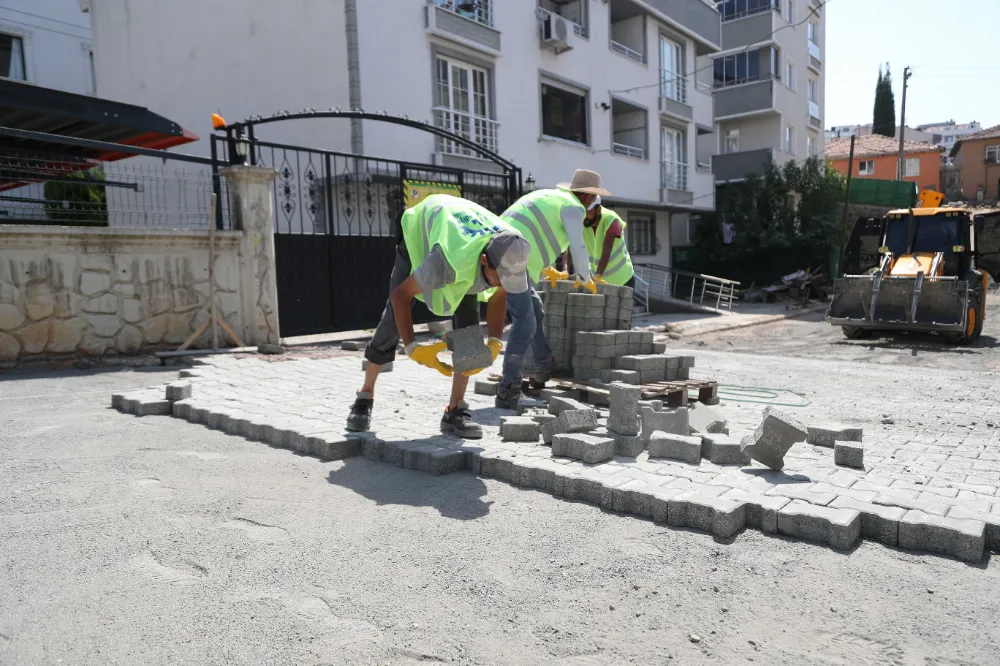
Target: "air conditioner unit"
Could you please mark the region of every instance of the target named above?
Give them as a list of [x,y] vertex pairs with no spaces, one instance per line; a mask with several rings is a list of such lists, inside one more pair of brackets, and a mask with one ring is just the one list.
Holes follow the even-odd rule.
[[573,32],[569,21],[562,17],[551,13],[547,13],[542,20],[542,47],[551,49],[558,54],[569,50],[573,47],[569,44],[570,36]]

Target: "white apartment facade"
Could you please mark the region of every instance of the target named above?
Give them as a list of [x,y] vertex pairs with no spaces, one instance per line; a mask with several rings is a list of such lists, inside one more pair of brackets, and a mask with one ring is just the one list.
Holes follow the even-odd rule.
[[982,131],[981,123],[977,121],[960,124],[952,120],[946,122],[926,124],[918,126],[917,129],[933,136],[930,140],[945,152],[950,151],[962,137]]
[[5,0],[0,6],[0,77],[23,81],[43,87],[79,94],[95,94],[95,89],[90,22],[81,12],[77,0]]
[[[852,136],[868,136],[873,134],[873,124],[869,123],[864,125],[847,125],[835,126],[830,129],[825,131],[825,138],[827,142],[839,138],[848,138]],[[909,141],[927,143],[935,143],[935,137],[928,132],[909,127],[905,127],[905,140]],[[895,137],[898,139],[900,135],[900,128],[896,127]]]
[[[282,110],[356,108],[424,119],[465,134],[514,162],[540,188],[570,179],[575,168],[596,169],[614,195],[608,202],[629,222],[639,261],[669,264],[671,218],[714,209],[715,182],[709,157],[698,159],[699,139],[714,132],[711,76],[692,77],[697,60],[720,50],[722,22],[712,0],[284,0],[280,2],[174,0],[168,5],[125,0],[83,0],[93,23],[99,95],[154,108],[203,137],[191,152],[208,153],[209,113],[218,110],[231,121]],[[491,170],[494,165],[455,145],[410,128],[369,121],[340,121],[300,121],[261,128],[269,141],[476,170]]]

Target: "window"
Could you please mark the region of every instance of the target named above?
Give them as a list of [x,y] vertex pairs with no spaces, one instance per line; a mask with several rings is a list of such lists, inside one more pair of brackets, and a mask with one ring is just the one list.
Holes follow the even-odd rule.
[[19,37],[0,33],[0,77],[23,81],[27,81],[24,55],[23,40]]
[[779,0],[720,0],[716,2],[717,9],[722,16],[724,21],[736,19],[751,15],[773,10],[780,11]]
[[575,92],[568,89],[543,82],[542,89],[542,135],[549,137],[562,139],[582,144],[588,144],[587,94],[580,92]]
[[774,77],[780,79],[780,50],[776,47],[769,47],[770,53],[771,70],[770,70]]
[[809,21],[807,29],[807,33],[809,42],[818,45],[819,41],[818,34],[818,24],[812,21]]
[[726,154],[739,152],[739,140],[740,134],[738,129],[728,130],[725,133],[725,152]]
[[1000,162],[1000,145],[995,145],[991,146],[986,146],[986,161],[992,163],[996,163]]
[[96,83],[96,70],[94,60],[94,54],[92,49],[88,49],[87,53],[88,55],[89,85],[90,83],[89,92],[95,95],[97,94]]
[[[436,125],[468,138],[492,151],[497,151],[497,123],[491,118],[492,108],[488,86],[488,74],[486,70],[463,62],[443,57],[437,57],[437,78],[436,103],[434,110]],[[443,138],[438,138],[439,150],[446,153],[476,156],[476,151]]]
[[664,126],[661,130],[661,187],[665,189],[682,190],[687,190],[687,165],[684,158],[685,150],[685,136],[683,132]]
[[795,83],[795,68],[794,63],[787,59],[786,60],[786,65],[785,69],[786,71],[785,84],[790,90],[795,91],[796,86]]
[[787,153],[794,154],[795,152],[794,127],[790,126],[786,126],[785,141],[785,150]]
[[787,7],[786,18],[788,23],[793,24],[796,22],[796,0],[787,0]]
[[863,160],[859,162],[858,171],[858,176],[867,176],[874,175],[874,160]]
[[661,75],[661,96],[686,104],[686,81],[684,77],[682,58],[682,47],[678,44],[661,36],[660,41]]
[[818,82],[811,78],[808,81],[808,100],[811,102],[818,103]]
[[693,244],[695,237],[698,225],[701,221],[701,216],[689,216],[686,226],[686,233],[687,235],[686,240],[687,244]]
[[656,255],[656,245],[655,221],[653,215],[629,213],[626,234],[627,247],[631,255]]
[[807,136],[807,156],[812,157],[816,155],[815,148],[815,139],[811,136]]
[[920,175],[920,162],[919,158],[906,158],[904,161],[904,177],[916,177]]
[[491,27],[493,23],[491,0],[430,0],[431,3],[464,17]]
[[713,64],[714,72],[715,87],[723,87],[741,84],[751,81],[756,81],[760,79],[760,54],[759,50],[746,53],[740,53],[715,59]]

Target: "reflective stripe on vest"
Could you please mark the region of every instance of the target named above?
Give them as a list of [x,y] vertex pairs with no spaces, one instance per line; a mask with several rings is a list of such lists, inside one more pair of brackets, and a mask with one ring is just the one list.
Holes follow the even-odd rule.
[[528,265],[528,275],[532,282],[538,283],[542,269],[552,265],[555,261],[569,246],[569,239],[561,215],[562,211],[568,207],[584,208],[575,195],[565,190],[549,189],[530,192],[511,205],[501,218],[515,228],[528,240],[531,247],[531,253]]
[[634,276],[634,271],[625,239],[626,223],[615,212],[602,207],[602,216],[595,233],[592,229],[585,229],[584,235],[590,259],[592,273],[596,274],[604,246],[606,235],[615,221],[619,221],[622,231],[622,236],[614,240],[609,258],[602,277],[610,284],[621,286]]

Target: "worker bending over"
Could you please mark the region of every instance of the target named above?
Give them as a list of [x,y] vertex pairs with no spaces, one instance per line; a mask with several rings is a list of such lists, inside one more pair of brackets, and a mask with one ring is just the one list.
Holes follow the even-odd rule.
[[528,267],[529,289],[519,294],[508,294],[507,304],[513,323],[508,339],[503,368],[503,374],[495,401],[497,408],[515,409],[520,399],[525,359],[528,349],[532,349],[536,369],[540,378],[554,371],[556,363],[544,332],[544,309],[541,299],[533,287],[543,278],[551,280],[568,279],[568,273],[557,271],[552,265],[568,248],[573,258],[578,278],[594,294],[597,288],[591,277],[590,265],[584,233],[584,223],[588,207],[601,195],[607,196],[611,193],[601,188],[601,177],[597,172],[577,169],[571,182],[558,184],[555,189],[536,190],[520,198],[501,215],[502,219],[520,232],[530,245]]
[[633,287],[635,281],[634,270],[625,237],[626,223],[617,213],[603,206],[599,196],[586,216],[584,236],[590,260],[590,266],[596,282],[605,282],[612,285]]
[[520,233],[485,208],[464,199],[441,194],[429,196],[402,214],[395,262],[390,279],[390,296],[381,319],[364,353],[368,362],[365,379],[347,420],[347,429],[354,431],[369,430],[375,385],[382,365],[393,362],[398,342],[403,341],[406,353],[413,361],[453,378],[450,400],[441,422],[441,431],[467,438],[482,438],[482,428],[474,423],[464,399],[470,375],[479,372],[454,373],[450,366],[438,360],[437,355],[447,347],[444,341],[416,343],[410,307],[414,298],[424,301],[431,312],[439,316],[453,316],[454,330],[480,323],[479,296],[489,294],[487,309],[488,345],[495,361],[501,349],[507,297],[525,294],[528,290],[526,271],[531,247]]

